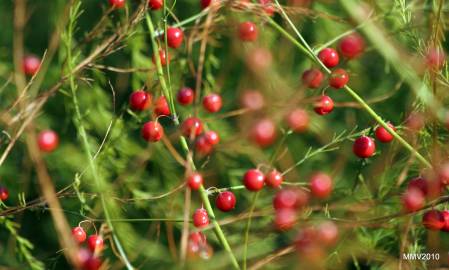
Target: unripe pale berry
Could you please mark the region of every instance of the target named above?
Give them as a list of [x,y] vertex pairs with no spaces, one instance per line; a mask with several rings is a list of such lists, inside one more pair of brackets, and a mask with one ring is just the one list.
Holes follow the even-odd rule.
[[244,174],[243,179],[244,184],[247,189],[251,191],[258,191],[262,189],[264,185],[265,177],[263,173],[260,170],[256,169],[250,169]]
[[254,90],[246,90],[241,94],[240,99],[240,103],[242,107],[248,109],[252,111],[256,111],[262,109],[265,103],[264,98],[260,91]]
[[40,132],[37,139],[38,141],[38,145],[40,150],[44,152],[51,152],[55,150],[58,147],[59,143],[59,137],[57,133],[52,130],[45,130]]
[[339,57],[338,52],[331,48],[325,48],[321,50],[318,55],[319,60],[327,67],[330,68],[337,66],[339,62]]
[[376,146],[374,141],[371,137],[365,136],[361,136],[354,141],[353,147],[353,151],[355,155],[361,158],[368,158],[374,155],[374,154],[376,150]]
[[156,121],[149,121],[144,124],[141,131],[141,134],[144,139],[149,142],[158,142],[162,138],[164,134],[164,130],[162,126]]
[[236,199],[235,195],[232,192],[228,191],[224,191],[226,192],[222,192],[217,196],[216,201],[216,207],[221,210],[221,211],[226,212],[230,211],[235,208],[236,203]]

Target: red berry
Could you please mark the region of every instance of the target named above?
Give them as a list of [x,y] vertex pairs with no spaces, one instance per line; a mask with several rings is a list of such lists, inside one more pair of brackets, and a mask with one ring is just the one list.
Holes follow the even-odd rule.
[[222,211],[225,212],[231,211],[235,207],[236,203],[236,199],[235,195],[232,192],[228,191],[224,191],[226,192],[222,192],[217,196],[216,201],[216,207]]
[[288,113],[286,117],[286,121],[290,129],[295,132],[300,133],[306,131],[309,125],[309,121],[310,121],[308,112],[306,111],[298,108],[293,110]]
[[319,60],[327,67],[330,68],[337,66],[339,62],[339,57],[338,52],[331,48],[325,48],[321,50],[318,55]]
[[314,110],[317,114],[321,115],[325,115],[328,114],[333,111],[334,106],[334,102],[333,101],[329,96],[323,95],[317,99],[317,100],[314,105]]
[[204,137],[206,138],[207,142],[211,144],[211,145],[215,145],[219,143],[220,139],[220,138],[217,132],[211,130],[206,132],[205,131]]
[[163,7],[164,0],[148,0],[148,7],[152,10],[158,10]]
[[295,209],[301,208],[307,204],[309,200],[309,196],[308,193],[301,189],[283,189],[279,191],[278,191],[274,197],[273,200],[273,205],[274,209],[290,208]]
[[376,150],[376,146],[374,141],[371,137],[365,136],[361,136],[354,141],[353,147],[353,151],[355,155],[361,158],[367,158],[373,156]]
[[88,237],[87,241],[87,245],[90,251],[94,253],[96,252],[100,252],[103,248],[104,242],[103,244],[103,239],[101,236],[97,235],[92,235]]
[[27,75],[32,76],[36,74],[39,69],[41,64],[41,60],[35,56],[31,55],[28,55],[30,56],[26,56],[23,60],[22,65],[23,72]]
[[336,243],[338,238],[339,232],[338,228],[334,222],[330,221],[325,221],[318,225],[316,229],[317,237],[320,243],[325,245],[326,246],[332,246]]
[[208,111],[212,113],[216,112],[220,110],[222,106],[222,99],[220,95],[215,93],[213,93],[208,95],[203,98],[203,107]]
[[183,39],[183,31],[180,29],[176,27],[169,27],[167,30],[167,42],[168,46],[175,49],[181,46]]
[[445,224],[444,218],[441,212],[437,210],[430,210],[424,213],[423,217],[422,222],[425,227],[430,230],[439,230],[443,228]]
[[257,191],[262,189],[264,185],[265,177],[263,173],[260,170],[256,169],[250,169],[244,174],[243,179],[244,184],[247,189],[251,191]]
[[353,33],[343,38],[342,39],[339,44],[339,50],[341,54],[345,57],[349,59],[353,59],[358,57],[359,56],[363,53],[365,47],[365,43],[363,38],[358,34],[357,33]]
[[307,86],[309,88],[316,89],[320,87],[324,77],[323,73],[318,69],[314,68],[313,68],[306,70],[302,75],[302,80],[303,84]]
[[44,152],[51,152],[55,150],[58,147],[59,143],[59,137],[57,133],[52,130],[44,130],[39,133],[38,138],[38,145],[40,150]]
[[142,111],[147,109],[151,106],[152,96],[148,93],[142,90],[137,90],[139,91],[135,91],[130,95],[129,102],[131,109],[137,111]]
[[201,232],[193,232],[189,234],[189,241],[199,245],[204,245],[208,242],[207,241],[205,234]]
[[199,119],[195,117],[189,117],[183,122],[181,127],[182,133],[185,137],[195,137],[201,134],[201,133],[203,129],[203,125],[200,119]]
[[209,223],[209,219],[208,214],[206,210],[202,208],[196,210],[195,211],[193,215],[193,223],[195,227],[200,228],[207,226]]
[[282,184],[283,180],[283,175],[275,169],[274,169],[265,175],[265,183],[269,186],[275,188],[279,187]]
[[248,22],[244,22],[240,23],[239,28],[239,36],[240,40],[247,42],[251,42],[256,40],[258,36],[258,31],[257,27],[253,22],[247,21]]
[[149,121],[144,124],[141,130],[141,134],[144,139],[149,142],[158,142],[162,138],[164,134],[164,130],[163,128],[158,122],[154,121]]
[[428,183],[426,179],[422,177],[418,177],[411,179],[408,184],[407,189],[417,188],[418,189],[425,195],[427,194],[428,190]]
[[[171,58],[169,53],[168,56],[168,58],[165,50],[160,49],[159,52],[159,57],[161,65],[164,66],[169,63],[170,63]],[[153,64],[156,64],[156,60],[153,54],[152,60]]]
[[115,8],[123,8],[125,6],[126,0],[109,0],[109,4]]
[[7,200],[9,196],[9,192],[7,188],[5,187],[0,187],[0,201],[5,201]]
[[177,98],[178,102],[182,105],[190,105],[194,100],[195,95],[194,91],[191,88],[185,87],[178,91]]
[[[394,139],[393,135],[388,132],[383,126],[376,127],[375,134],[376,137],[380,142],[387,143],[393,140]],[[395,130],[395,128],[391,123],[387,123],[389,127]]]
[[432,70],[439,70],[444,66],[445,62],[445,52],[440,48],[430,48],[427,53],[426,56],[426,63],[428,68]]
[[101,258],[96,257],[92,255],[91,255],[84,261],[82,270],[96,270],[100,269],[102,263],[100,259]]
[[204,156],[207,155],[209,155],[213,150],[213,145],[210,143],[205,135],[201,135],[196,141],[195,144],[195,148],[198,153]]
[[402,197],[402,204],[404,209],[408,212],[412,212],[420,210],[425,204],[425,195],[420,189],[413,187],[411,187],[406,190]]
[[201,0],[200,2],[202,9],[204,9],[210,6],[210,4],[214,1],[212,0]]
[[74,227],[71,232],[73,236],[77,243],[81,243],[85,241],[87,236],[86,237],[86,233],[82,227],[78,226],[79,227]]
[[190,188],[190,189],[194,190],[198,190],[203,183],[203,178],[201,174],[196,172],[194,173],[193,173],[187,177],[187,183]]
[[445,210],[441,212],[442,216],[443,216],[444,224],[443,228],[440,230],[447,232],[449,232],[449,211],[447,210]]
[[242,107],[253,111],[260,110],[264,105],[264,98],[262,94],[258,91],[254,90],[246,90],[241,94],[240,99],[240,103]]
[[261,147],[267,147],[273,144],[276,139],[277,135],[276,127],[274,122],[270,119],[264,119],[257,121],[253,126],[250,131],[250,137],[252,141]]
[[284,231],[291,229],[293,227],[297,220],[297,216],[296,211],[290,208],[284,208],[277,210],[275,213],[275,217],[274,221],[275,227],[277,230]]
[[263,8],[265,12],[268,16],[272,16],[274,14],[275,10],[275,8],[272,2],[272,0],[259,0],[259,2]]
[[170,109],[167,101],[165,97],[166,96],[160,96],[155,102],[154,109],[154,113],[158,116],[169,116],[170,114]]
[[332,180],[330,176],[324,173],[316,173],[311,177],[310,182],[310,190],[312,195],[318,198],[322,199],[326,198],[331,194],[333,187],[333,185]]
[[347,72],[343,69],[335,69],[337,70],[333,70],[329,78],[329,85],[334,88],[338,89],[342,88],[346,85],[349,80],[349,76]]

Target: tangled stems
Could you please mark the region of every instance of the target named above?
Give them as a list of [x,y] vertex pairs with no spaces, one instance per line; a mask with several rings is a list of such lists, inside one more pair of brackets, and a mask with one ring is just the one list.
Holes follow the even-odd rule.
[[[87,133],[82,123],[82,118],[79,107],[76,90],[75,79],[73,71],[75,67],[75,60],[72,56],[72,51],[73,47],[72,40],[73,34],[75,27],[75,22],[80,13],[79,10],[81,3],[77,2],[70,10],[70,19],[65,41],[67,49],[67,61],[69,85],[71,90],[72,100],[75,110],[75,120],[74,118],[75,125],[82,140],[84,151],[88,159],[92,175],[95,181],[97,191],[104,190],[105,182],[100,178],[94,159],[89,142],[88,143]],[[117,248],[124,263],[129,270],[134,269],[134,268],[130,263],[119,240],[114,232],[114,227],[111,221],[104,194],[101,191],[100,196],[101,204],[104,212],[107,224],[111,231],[112,237]]]
[[[412,146],[406,141],[393,129],[358,95],[353,89],[346,85],[344,88],[362,107],[367,113],[373,117],[376,122],[377,122],[383,127],[398,140],[400,144],[401,144],[414,155],[415,155],[422,164],[429,168],[433,167],[432,166],[429,161],[425,158]],[[286,19],[290,26],[303,44],[300,43],[285,30],[270,18],[268,18],[268,23],[272,26],[301,50],[305,54],[312,60],[318,64],[329,74],[332,72],[321,62],[308,44],[294,25],[277,0],[275,0],[276,4],[280,11],[285,20]]]
[[[173,97],[171,91],[167,86],[164,76],[163,71],[160,60],[160,57],[158,52],[159,48],[157,45],[155,38],[156,38],[154,27],[150,17],[147,12],[145,16],[148,28],[150,32],[151,39],[153,50],[153,54],[156,61],[157,73],[162,89],[163,93],[167,96],[171,112],[173,115],[173,120],[176,126],[179,126],[179,120],[176,114]],[[215,233],[223,247],[228,253],[232,264],[235,269],[241,269],[234,254],[220,226],[215,217],[215,215],[209,200],[208,197],[208,192],[205,190],[203,185],[201,185],[198,191],[200,195],[203,204],[213,224]],[[196,168],[191,156],[188,144],[186,139],[184,136],[180,136],[180,143],[187,156],[187,161],[193,170],[197,169]]]

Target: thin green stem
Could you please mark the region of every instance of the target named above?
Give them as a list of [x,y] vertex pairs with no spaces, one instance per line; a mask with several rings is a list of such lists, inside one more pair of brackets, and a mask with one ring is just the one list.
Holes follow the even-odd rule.
[[[91,170],[92,176],[94,178],[96,187],[99,192],[105,190],[105,183],[100,177],[93,157],[90,145],[88,141],[87,133],[82,123],[82,118],[77,97],[77,88],[75,84],[75,78],[73,72],[74,66],[74,60],[72,57],[72,39],[75,26],[75,21],[77,17],[80,6],[80,2],[78,2],[73,4],[70,11],[70,21],[68,26],[66,43],[67,49],[67,60],[69,83],[72,95],[72,100],[75,110],[75,124],[82,141],[83,148],[89,162],[89,166]],[[104,195],[100,192],[100,199],[107,223],[112,235],[114,242],[118,249],[120,255],[128,270],[135,269],[130,263],[125,253],[119,240],[114,232],[114,227],[111,220]]]
[[[198,190],[202,201],[205,208],[211,220],[214,227],[214,231],[216,235],[223,247],[227,252],[230,258],[232,264],[235,269],[241,269],[236,258],[220,226],[215,217],[215,215],[209,200],[207,192],[202,185],[199,190]],[[159,79],[161,83],[161,86],[165,96],[171,97],[171,90],[167,87],[159,57],[159,49],[155,40],[155,38],[152,38],[151,40],[153,48],[153,54],[156,61],[157,70],[157,74]],[[193,170],[197,170],[191,157],[189,147],[186,139],[184,136],[180,136],[180,144],[188,158],[188,161]],[[179,126],[179,121],[176,112],[173,99],[169,99],[169,103],[171,112],[174,116],[173,118],[175,125]],[[152,37],[156,37],[153,24],[150,17],[148,13],[146,15],[146,21],[150,32],[150,36]]]
[[[380,117],[359,95],[353,90],[348,86],[343,87],[362,107],[370,116],[396,138],[399,142],[401,144],[414,155],[416,156],[421,163],[430,168],[431,164],[412,146],[407,142]],[[318,64],[330,75],[331,72],[318,58],[313,52],[311,48],[302,36],[288,16],[285,12],[282,7],[277,0],[275,0],[276,4],[284,17],[303,44],[300,43],[286,31],[280,26],[276,23],[270,18],[268,18],[270,24],[289,40],[293,42],[296,46],[312,60]]]
[[256,203],[257,200],[260,193],[261,192],[256,192],[253,196],[251,203],[250,210],[248,216],[248,218],[245,229],[244,247],[243,256],[243,270],[246,270],[247,268],[247,254],[249,237],[249,233],[251,225],[252,219],[252,215],[254,211]]

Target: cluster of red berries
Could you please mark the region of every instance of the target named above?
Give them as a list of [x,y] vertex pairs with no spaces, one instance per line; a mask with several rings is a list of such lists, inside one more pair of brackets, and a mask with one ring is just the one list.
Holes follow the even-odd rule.
[[[364,51],[365,45],[363,38],[359,34],[354,33],[343,38],[338,45],[340,53],[349,60],[354,59],[361,55]],[[302,75],[302,83],[309,88],[316,89],[320,88],[325,77],[322,71],[317,68],[312,68],[305,71]],[[349,75],[343,68],[339,68],[332,70],[328,80],[328,86],[338,89],[345,87],[349,80]],[[332,48],[323,48],[318,54],[319,60],[328,68],[334,68],[339,64],[340,60],[338,52]],[[333,111],[334,105],[333,101],[328,95],[322,95],[315,101],[314,108],[315,112],[320,115],[325,115]]]
[[[353,151],[355,155],[361,158],[368,158],[374,155],[376,150],[376,144],[373,138],[363,135],[355,140],[353,146]],[[375,136],[379,141],[383,143],[387,143],[391,142],[394,138],[392,134],[387,131],[387,129],[381,126],[378,126],[375,131]],[[391,123],[387,123],[391,129],[395,130],[395,127]]]
[[77,244],[82,244],[87,241],[87,249],[80,249],[79,255],[79,259],[80,263],[83,267],[83,269],[88,270],[95,270],[99,269],[102,263],[98,255],[102,252],[104,246],[104,242],[102,237],[98,234],[94,234],[87,237],[86,231],[81,226],[77,226],[72,229],[72,235]]

